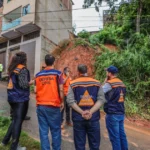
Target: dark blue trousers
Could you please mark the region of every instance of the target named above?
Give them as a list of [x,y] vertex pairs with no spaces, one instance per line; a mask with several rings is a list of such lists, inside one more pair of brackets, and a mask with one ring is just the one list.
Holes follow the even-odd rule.
[[67,97],[65,95],[64,100],[64,104],[65,108],[61,111],[61,123],[63,123],[64,119],[64,109],[66,112],[66,121],[67,123],[71,123],[70,114],[71,110],[66,101]]
[[86,140],[86,136],[87,134],[88,138],[90,150],[99,150],[100,144],[100,122],[98,121],[74,121],[73,123],[74,135],[75,149],[78,150],[85,150]]

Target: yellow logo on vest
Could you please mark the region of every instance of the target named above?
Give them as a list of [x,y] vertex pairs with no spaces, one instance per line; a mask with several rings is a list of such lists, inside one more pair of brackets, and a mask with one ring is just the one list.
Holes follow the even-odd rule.
[[124,95],[122,90],[121,89],[119,101],[117,102],[124,102]]
[[12,79],[10,79],[8,85],[7,89],[13,89],[13,84]]
[[94,104],[94,100],[93,102],[92,96],[90,96],[89,92],[86,90],[83,96],[82,96],[80,101],[78,105],[81,106],[93,106]]

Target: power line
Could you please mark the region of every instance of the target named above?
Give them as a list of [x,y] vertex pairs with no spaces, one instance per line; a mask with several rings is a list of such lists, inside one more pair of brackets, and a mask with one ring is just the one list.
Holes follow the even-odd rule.
[[[124,19],[122,20],[117,21],[119,20],[115,21],[111,20],[96,20],[99,21],[105,21],[107,23],[118,23],[118,25],[124,24],[123,23],[123,21],[127,21],[131,23],[135,23],[136,19],[131,20],[130,18],[130,20]],[[55,29],[57,28],[53,29],[41,29],[44,30],[64,30],[69,29],[67,30],[72,29],[73,29],[73,27],[69,27],[67,28],[61,28]],[[86,28],[97,27],[101,27],[99,26],[85,26],[83,27],[75,27],[78,28]],[[22,26],[27,25],[28,27],[32,26],[33,28],[33,24],[22,24]],[[42,22],[40,23],[45,22],[55,22],[57,21],[51,21],[53,20],[49,21],[36,21],[38,22]],[[146,21],[142,20],[140,20],[145,22],[142,22],[143,23],[150,23],[147,19],[144,20]],[[1,31],[5,32],[6,31],[12,31],[12,29],[7,29],[9,30],[0,30]],[[27,22],[29,21],[25,21],[23,22],[31,23],[31,21]],[[62,22],[63,21],[59,21],[57,22]],[[93,20],[88,20],[91,21]]]
[[[83,10],[93,9],[94,8],[95,10],[95,7],[91,7],[87,8],[81,8],[71,9],[57,10],[48,11],[34,12],[27,13],[29,14],[42,13],[47,13],[60,12],[70,11]],[[105,7],[109,7],[109,5],[102,5],[104,6],[100,6],[100,8],[103,7],[101,8]],[[24,14],[22,13],[12,13],[12,15],[20,14]],[[8,15],[6,14],[0,14],[1,15]],[[8,14],[10,14],[9,12]],[[119,7],[119,4],[118,5]],[[117,5],[116,4],[116,6],[117,6]],[[13,11],[13,10],[12,9],[12,11]]]
[[[40,20],[42,21],[38,20],[35,20],[35,22],[74,22],[78,21],[82,22],[86,21],[84,22],[89,21],[109,21],[114,22],[127,21],[132,21],[137,19],[129,19],[115,20],[116,21],[102,19],[98,19],[96,20],[46,20],[48,21]],[[19,22],[17,20],[13,20],[13,21],[8,22],[8,24],[14,22]],[[26,22],[30,23],[34,21],[20,21],[22,22]],[[0,22],[4,23],[3,22],[5,23],[5,21],[0,21]],[[147,21],[149,19],[143,19]],[[142,17],[141,20],[142,21],[143,21]],[[6,22],[6,24],[7,24],[7,23]]]
[[[42,29],[45,30],[61,30],[72,29],[74,28],[62,28],[58,29]],[[78,28],[97,28],[95,27],[99,28],[99,26],[87,26],[85,27],[75,27]]]
[[[73,29],[73,27],[71,28],[70,26],[69,28],[65,28],[53,29],[54,28],[50,29],[41,29],[44,30],[66,30]],[[85,26],[83,27],[75,27],[78,28],[91,28],[98,27],[99,29],[99,26]],[[4,30],[0,30],[1,31],[4,31],[5,32],[6,31],[12,31],[12,29],[10,30],[5,30],[5,31]]]
[[[84,21],[82,22],[86,21],[84,22],[89,21],[104,21],[102,20],[96,19],[98,20],[71,20],[73,21],[69,20],[62,20],[64,21],[58,20],[53,20],[43,21],[45,20],[37,21],[37,20],[34,22],[73,22],[80,21],[80,22]],[[20,21],[22,22],[26,22],[30,23],[34,21]],[[15,20],[11,22],[8,22],[8,24],[13,22],[17,22],[19,21]],[[3,22],[7,24],[5,21],[0,21],[0,22],[4,23]]]
[[[114,16],[117,15],[117,13],[114,14],[104,14],[103,16]],[[78,17],[89,17],[90,18],[90,17],[99,17],[99,16],[78,16]],[[145,17],[150,17],[150,15],[141,15],[141,19],[143,17],[145,18]],[[137,15],[132,15],[132,17],[137,17]],[[125,15],[118,15],[121,16],[121,17]],[[101,17],[102,17],[102,16]]]
[[[70,27],[66,28],[59,28],[55,29],[57,28],[45,29],[41,29],[44,30],[72,30],[73,28],[74,27]],[[83,26],[81,27],[75,27],[78,28],[83,28],[81,29],[90,28],[99,28],[100,30],[100,26]],[[8,31],[12,31],[12,29],[8,29],[10,30],[0,30],[1,31],[5,32]],[[120,23],[117,24],[119,25],[124,24],[120,22]],[[110,21],[107,23],[113,22],[115,21]],[[31,26],[33,25],[26,25],[30,27]],[[146,23],[150,23],[150,22],[143,22]],[[130,22],[134,22],[136,21],[132,21]],[[101,29],[102,29],[102,28],[101,27]]]

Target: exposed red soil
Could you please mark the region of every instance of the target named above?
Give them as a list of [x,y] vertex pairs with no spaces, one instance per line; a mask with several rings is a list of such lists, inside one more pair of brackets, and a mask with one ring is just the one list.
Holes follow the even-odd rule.
[[127,117],[126,121],[130,122],[137,125],[138,126],[145,127],[149,129],[150,129],[150,121],[143,119],[139,118],[141,117],[136,118],[132,117]]
[[[66,67],[69,67],[71,71],[71,76],[73,79],[77,77],[78,75],[77,68],[78,64],[86,64],[88,68],[88,75],[93,77],[94,75],[94,56],[98,54],[101,50],[101,48],[97,48],[97,50],[95,50],[87,46],[80,46],[74,47],[74,40],[70,40],[64,39],[66,40],[61,41],[57,47],[52,51],[52,53],[57,59],[56,64],[55,62],[55,67],[59,70],[64,71],[62,70]],[[115,46],[110,44],[106,44],[105,46],[112,51],[116,51],[119,49]],[[65,47],[64,45],[67,43],[67,44]]]
[[93,66],[94,62],[93,58],[95,54],[94,50],[93,50],[89,48],[85,48],[81,46],[79,46],[74,49],[70,51],[66,52],[68,50],[63,51],[60,56],[61,57],[57,60],[56,64],[56,68],[62,71],[64,69],[62,68],[68,67],[70,68],[71,74],[72,77],[75,78],[78,76],[77,68],[78,64],[86,64],[88,67],[88,74],[89,76],[93,76],[94,72],[94,68]]
[[88,47],[80,46],[78,46],[74,48],[71,49],[72,45],[72,44],[73,43],[69,44],[67,48],[61,52],[60,56],[59,57],[56,62],[55,67],[60,70],[63,71],[63,68],[68,67],[69,67],[71,72],[71,76],[73,79],[77,77],[78,75],[77,68],[78,64],[84,64],[88,66],[88,75],[90,76],[94,76],[94,57],[96,53],[97,52],[93,49]]
[[[130,125],[132,124],[133,125],[136,127],[142,128],[141,127],[146,130],[147,128],[150,133],[150,121],[149,120],[141,119],[141,117],[133,116],[131,117],[126,117],[125,122],[126,123]],[[101,117],[105,117],[105,115],[106,115],[104,111],[101,111]]]

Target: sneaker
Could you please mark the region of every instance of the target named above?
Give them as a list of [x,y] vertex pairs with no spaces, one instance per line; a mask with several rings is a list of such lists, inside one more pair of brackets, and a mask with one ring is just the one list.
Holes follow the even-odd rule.
[[17,150],[26,150],[26,147],[22,147],[18,145]]

